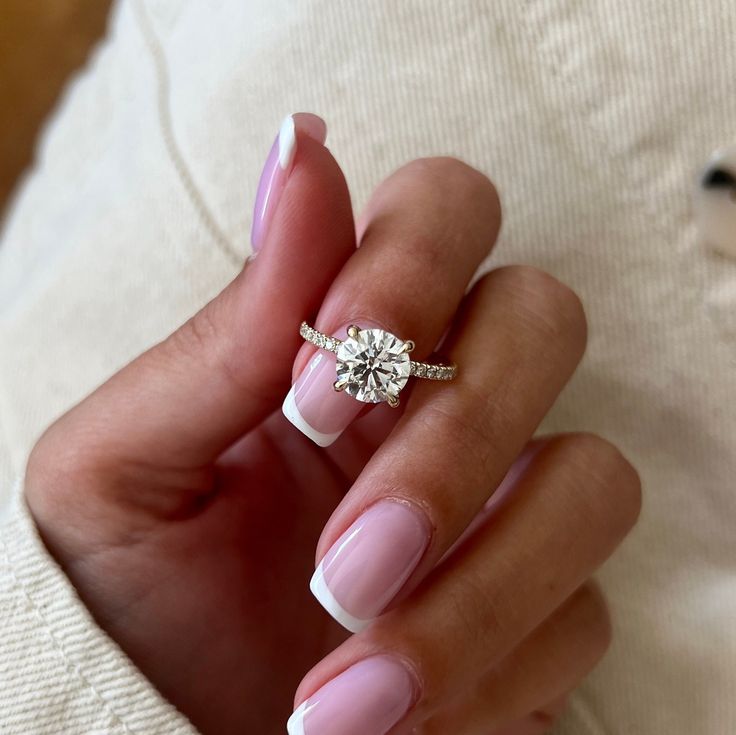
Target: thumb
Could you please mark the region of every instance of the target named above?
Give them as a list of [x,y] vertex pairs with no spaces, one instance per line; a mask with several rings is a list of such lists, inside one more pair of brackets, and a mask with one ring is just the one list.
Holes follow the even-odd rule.
[[[355,232],[348,189],[339,166],[322,143],[324,128],[317,116],[301,114],[287,120],[273,148],[269,161],[284,166],[275,178],[266,166],[261,183],[272,191],[260,191],[255,216],[268,215],[254,237],[259,247],[257,257],[213,300],[166,340],[141,355],[53,425],[39,442],[30,459],[26,484],[29,502],[34,503],[34,487],[58,486],[58,474],[71,466],[78,477],[80,465],[98,476],[100,468],[126,476],[145,467],[147,481],[167,487],[192,487],[201,492],[212,478],[208,466],[221,452],[274,411],[289,388],[292,363],[300,345],[299,324],[317,310],[331,282],[355,248]],[[53,473],[46,484],[42,474]],[[283,151],[291,143],[296,152]]]

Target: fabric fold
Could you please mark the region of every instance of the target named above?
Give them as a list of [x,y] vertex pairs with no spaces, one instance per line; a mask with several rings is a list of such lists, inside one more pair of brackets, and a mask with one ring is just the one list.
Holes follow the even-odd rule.
[[196,731],[186,718],[167,702],[106,633],[98,627],[69,580],[45,548],[23,497],[22,484],[19,480],[0,511],[0,617],[2,621],[0,640],[0,723],[3,735],[28,735],[55,733],[73,733],[121,735],[196,735]]

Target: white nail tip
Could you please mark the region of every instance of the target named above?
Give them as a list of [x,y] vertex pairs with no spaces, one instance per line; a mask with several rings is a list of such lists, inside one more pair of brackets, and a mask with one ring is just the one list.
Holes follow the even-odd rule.
[[292,714],[287,721],[287,731],[288,735],[306,735],[304,727],[304,719],[307,706],[307,702],[303,702]]
[[321,562],[315,572],[310,582],[310,589],[315,597],[323,607],[336,621],[352,633],[358,633],[367,627],[371,621],[354,617],[341,606],[332,593],[326,583],[323,571],[323,565]]
[[326,434],[319,432],[306,422],[299,410],[295,398],[295,386],[292,386],[283,403],[282,407],[282,411],[285,417],[298,429],[306,436],[321,447],[326,447],[331,445],[340,436],[341,432]]
[[278,137],[279,151],[279,164],[282,170],[286,170],[291,167],[296,149],[296,141],[295,126],[293,117],[289,114],[283,121],[280,128]]

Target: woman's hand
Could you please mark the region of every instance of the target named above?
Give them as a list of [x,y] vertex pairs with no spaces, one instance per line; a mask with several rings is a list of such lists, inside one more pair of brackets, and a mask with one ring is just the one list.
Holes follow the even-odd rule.
[[[45,541],[95,617],[158,688],[206,735],[281,733],[294,704],[291,732],[309,735],[380,735],[413,731],[441,735],[531,734],[544,732],[569,693],[603,654],[610,635],[605,606],[589,579],[635,522],[640,502],[637,474],[613,446],[591,435],[530,438],[582,357],[587,329],[577,296],[550,276],[528,267],[501,268],[480,279],[465,297],[468,282],[496,239],[501,214],[494,188],[484,176],[463,163],[445,158],[418,160],[404,167],[379,185],[356,229],[344,176],[326,148],[304,132],[310,120],[297,116],[297,155],[257,256],[220,295],[170,337],[138,358],[53,425],[36,444],[27,468],[26,497]],[[287,422],[277,408],[316,350],[298,337],[299,323],[316,315],[316,328],[334,334],[352,323],[378,325],[416,342],[415,359],[426,357],[449,329],[442,351],[460,366],[454,382],[419,381],[402,393],[402,407],[363,410],[347,395],[330,393],[332,378],[301,379],[297,402],[310,431],[343,435],[328,449],[319,448]],[[349,638],[308,593],[315,546],[320,570],[314,588],[338,618],[364,630]]]

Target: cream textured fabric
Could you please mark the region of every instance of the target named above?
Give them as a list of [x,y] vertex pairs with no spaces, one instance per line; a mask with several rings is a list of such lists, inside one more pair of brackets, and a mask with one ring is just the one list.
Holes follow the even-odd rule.
[[736,54],[736,4],[729,0],[538,0],[333,2],[133,0],[118,5],[109,37],[71,90],[44,136],[37,161],[8,219],[0,249],[0,484],[7,493],[0,592],[0,730],[11,735],[58,733],[177,733],[190,731],[95,626],[37,540],[11,486],[42,427],[135,355],[172,330],[233,276],[246,256],[250,210],[261,165],[283,114],[299,110],[317,111],[329,121],[328,144],[346,171],[358,207],[381,178],[408,159],[431,154],[455,154],[491,174],[502,192],[505,228],[492,263],[531,262],[556,274],[582,294],[592,334],[586,361],[544,425],[547,430],[588,429],[616,441],[643,473],[646,502],[639,528],[600,575],[613,607],[616,635],[611,654],[579,691],[557,732],[563,735],[728,735],[736,732],[736,451],[736,263],[700,249],[690,210],[691,186],[711,150],[736,141]]
[[0,541],[0,614],[2,618],[2,641],[0,645],[0,733],[72,733],[126,735],[137,733],[168,733],[190,735],[195,732],[189,722],[158,695],[125,656],[95,624],[58,567],[50,561],[20,500],[19,493],[13,493],[12,507],[6,510],[12,519],[3,525]]

